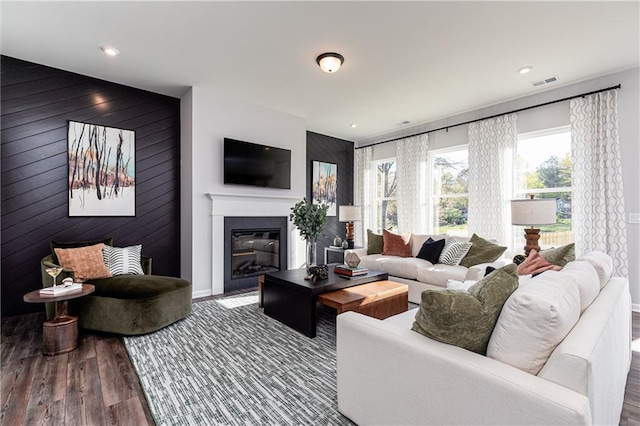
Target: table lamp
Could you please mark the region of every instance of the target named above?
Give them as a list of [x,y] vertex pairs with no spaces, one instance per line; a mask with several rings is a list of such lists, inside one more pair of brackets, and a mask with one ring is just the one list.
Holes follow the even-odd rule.
[[354,248],[354,221],[361,221],[361,210],[360,206],[344,205],[339,206],[339,222],[346,222],[346,236],[345,240],[347,241],[349,250]]
[[539,251],[541,247],[537,244],[540,237],[540,229],[533,227],[539,225],[556,224],[556,200],[552,198],[548,199],[534,199],[534,195],[530,195],[530,199],[515,200],[511,200],[511,219],[512,225],[530,226],[530,228],[525,228],[525,234],[526,244],[524,247],[526,257],[532,249]]

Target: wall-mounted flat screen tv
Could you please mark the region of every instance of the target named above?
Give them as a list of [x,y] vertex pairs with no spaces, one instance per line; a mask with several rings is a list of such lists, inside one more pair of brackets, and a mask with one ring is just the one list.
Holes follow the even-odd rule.
[[243,185],[282,189],[291,189],[291,154],[290,150],[225,138],[224,143],[224,184]]

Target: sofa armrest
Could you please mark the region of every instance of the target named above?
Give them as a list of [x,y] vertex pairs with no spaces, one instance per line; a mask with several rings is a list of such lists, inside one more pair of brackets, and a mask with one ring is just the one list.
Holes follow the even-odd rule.
[[478,280],[482,279],[485,275],[487,267],[492,267],[496,269],[502,268],[504,266],[508,263],[512,263],[504,260],[497,260],[497,261],[475,265],[469,268],[466,275],[465,280]]
[[500,362],[457,347],[434,341],[407,329],[353,312],[347,312],[337,316],[337,382],[339,411],[358,424],[591,424],[591,415],[588,400],[585,396],[556,384],[529,374]]

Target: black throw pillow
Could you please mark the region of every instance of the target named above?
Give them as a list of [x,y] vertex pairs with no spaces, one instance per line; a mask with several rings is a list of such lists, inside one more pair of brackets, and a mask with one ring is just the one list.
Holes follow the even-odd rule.
[[445,246],[446,241],[443,239],[435,241],[430,237],[424,243],[416,257],[429,261],[433,264],[437,264],[439,261],[439,257]]

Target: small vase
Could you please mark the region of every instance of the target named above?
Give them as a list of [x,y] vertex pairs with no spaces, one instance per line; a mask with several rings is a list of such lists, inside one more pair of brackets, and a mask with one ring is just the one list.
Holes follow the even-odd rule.
[[317,242],[315,241],[307,241],[306,246],[306,260],[307,268],[318,265],[317,264],[316,260],[317,248]]
[[336,247],[341,247],[342,243],[342,239],[338,236],[336,236],[333,241],[333,245]]

